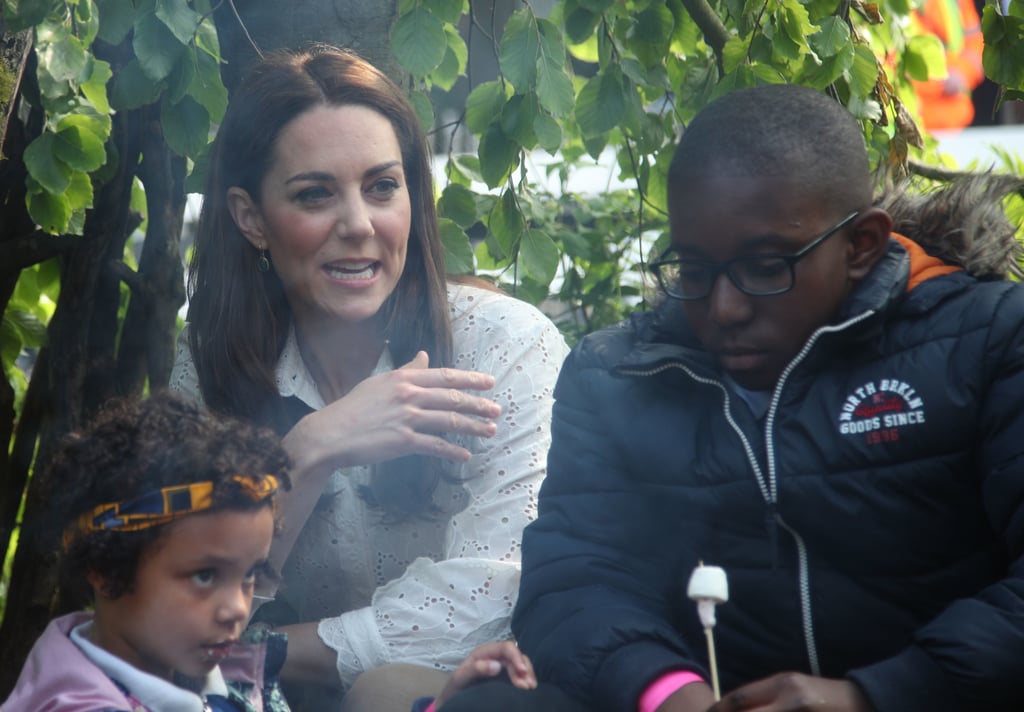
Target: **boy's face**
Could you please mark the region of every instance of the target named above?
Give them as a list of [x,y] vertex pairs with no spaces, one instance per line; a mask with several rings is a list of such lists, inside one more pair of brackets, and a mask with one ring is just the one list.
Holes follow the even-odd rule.
[[269,505],[254,511],[220,511],[190,515],[167,526],[167,530],[140,558],[132,590],[113,600],[96,591],[96,617],[92,634],[93,642],[141,670],[169,681],[175,671],[187,676],[202,678],[224,658],[243,630],[250,611],[256,572],[267,560],[274,528],[273,512]]
[[[831,320],[850,288],[848,228],[826,239],[795,264],[793,288],[786,293],[768,296],[751,296],[740,291],[723,272],[719,273],[707,298],[681,302],[688,322],[700,342],[738,384],[752,390],[771,390],[789,361],[797,354],[813,331]],[[743,177],[710,173],[699,180],[673,186],[669,194],[671,239],[680,258],[696,258],[720,262],[738,257],[769,254],[793,255],[847,215],[830,208],[818,196],[811,196],[779,179]]]

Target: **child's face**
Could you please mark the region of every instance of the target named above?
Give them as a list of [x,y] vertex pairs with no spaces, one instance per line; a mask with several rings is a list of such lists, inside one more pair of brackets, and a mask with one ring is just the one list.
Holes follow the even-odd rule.
[[[798,353],[813,331],[831,320],[850,287],[848,230],[841,230],[821,243],[795,264],[793,289],[785,293],[768,296],[750,296],[740,291],[724,273],[719,273],[707,298],[683,302],[683,310],[692,329],[705,348],[740,385],[753,390],[770,390],[790,360]],[[674,187],[670,195],[670,221],[672,241],[680,257],[722,262],[737,257],[764,254],[792,255],[846,216],[826,206],[822,200],[780,180],[709,174],[700,181]]]
[[166,532],[140,558],[132,591],[117,598],[106,598],[97,590],[93,642],[139,669],[170,681],[173,671],[192,677],[203,677],[225,657],[243,629],[249,615],[256,572],[267,560],[274,529],[273,510],[267,506],[253,512],[220,511],[190,515],[169,525]]

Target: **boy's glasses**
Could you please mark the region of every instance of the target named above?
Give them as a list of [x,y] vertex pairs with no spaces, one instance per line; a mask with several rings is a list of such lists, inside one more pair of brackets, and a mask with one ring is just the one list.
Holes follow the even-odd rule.
[[[783,294],[795,286],[795,265],[829,237],[838,232],[858,216],[860,211],[855,211],[815,238],[796,253],[789,255],[768,254],[744,256],[721,262],[692,258],[662,258],[649,265],[663,291],[671,298],[682,300],[697,300],[705,298],[710,294],[719,274],[724,272],[737,289],[750,296],[765,296]],[[671,254],[675,248],[669,248],[665,255]]]

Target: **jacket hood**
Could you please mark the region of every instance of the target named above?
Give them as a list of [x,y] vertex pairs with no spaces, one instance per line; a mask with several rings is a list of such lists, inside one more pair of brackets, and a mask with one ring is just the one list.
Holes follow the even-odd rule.
[[981,173],[958,179],[938,189],[927,191],[916,190],[913,182],[905,182],[889,190],[876,201],[877,206],[887,211],[894,219],[893,232],[901,234],[923,248],[926,253],[947,263],[960,266],[977,279],[1001,279],[1011,275],[1024,276],[1020,266],[1022,248],[1016,237],[1017,229],[1006,216],[1003,199],[1011,193],[1024,194],[1024,179],[1005,174]]

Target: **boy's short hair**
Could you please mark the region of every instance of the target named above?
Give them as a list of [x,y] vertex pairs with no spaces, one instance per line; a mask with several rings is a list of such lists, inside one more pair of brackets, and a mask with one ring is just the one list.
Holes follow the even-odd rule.
[[773,84],[735,90],[715,100],[702,109],[684,130],[670,165],[668,181],[671,189],[700,181],[711,172],[728,175],[777,178],[786,180],[810,194],[834,201],[838,210],[867,207],[872,201],[873,183],[861,125],[839,102],[816,90],[801,85]]
[[[108,405],[87,428],[68,434],[43,474],[51,499],[53,517],[52,533],[58,533],[77,520],[80,515],[107,503],[124,502],[165,487],[202,482],[213,482],[212,504],[207,511],[256,509],[265,505],[266,500],[256,502],[237,487],[236,476],[274,475],[281,487],[288,487],[288,457],[274,433],[224,416],[211,416],[195,404],[165,391],[146,400],[121,400]],[[104,594],[115,598],[131,590],[141,553],[167,529],[166,523],[135,531],[100,530],[80,533],[70,541],[61,562],[61,589],[76,606],[92,601],[92,591],[86,582],[86,574],[93,570],[104,576]]]

